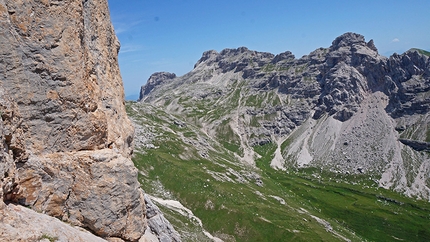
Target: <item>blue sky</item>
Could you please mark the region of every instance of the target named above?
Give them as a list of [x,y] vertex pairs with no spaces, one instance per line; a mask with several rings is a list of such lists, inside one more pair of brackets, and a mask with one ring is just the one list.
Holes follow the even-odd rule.
[[430,0],[392,0],[330,1],[304,0],[300,1],[274,0],[219,0],[215,1],[195,0],[108,0],[111,18],[121,45],[119,60],[126,96],[136,95],[152,73],[162,71],[174,72],[179,76],[191,71],[203,52],[209,50],[220,51],[225,48],[234,48],[245,46],[252,50],[269,52],[276,54],[290,50],[298,58],[320,47],[329,47],[336,37],[346,32],[354,32],[364,35],[367,41],[373,39],[380,54],[387,56],[394,52],[401,53],[411,48],[430,50]]

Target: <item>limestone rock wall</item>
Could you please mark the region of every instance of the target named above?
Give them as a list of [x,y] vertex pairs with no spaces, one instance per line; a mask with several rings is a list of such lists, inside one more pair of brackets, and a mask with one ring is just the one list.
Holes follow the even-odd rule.
[[110,21],[107,0],[71,1],[17,1],[1,0],[0,5],[1,27],[0,54],[2,58],[0,79],[7,92],[17,103],[28,130],[27,137],[39,137],[26,139],[26,146],[33,154],[40,154],[63,151],[91,150],[116,146],[124,155],[130,151],[133,130],[125,114],[123,102],[123,89],[117,59],[119,44]]
[[0,0],[0,110],[1,114],[0,129],[1,140],[0,145],[0,196],[4,202],[15,202],[86,228],[103,237],[117,237],[132,241],[138,240],[146,229],[144,200],[137,177],[137,172],[131,161],[133,127],[125,112],[123,87],[117,60],[120,46],[111,24],[107,0],[57,0]]

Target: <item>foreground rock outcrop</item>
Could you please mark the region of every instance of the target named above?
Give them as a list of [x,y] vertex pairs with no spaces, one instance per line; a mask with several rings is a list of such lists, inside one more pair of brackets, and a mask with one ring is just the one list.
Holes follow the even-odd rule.
[[57,219],[44,214],[38,213],[36,211],[20,206],[10,204],[0,210],[0,220],[2,227],[0,231],[0,238],[4,241],[47,241],[43,239],[47,239],[49,241],[80,242],[84,241],[89,242],[101,242],[106,240],[96,236],[81,228],[77,227],[73,227]]
[[[130,159],[132,151],[133,128],[125,112],[123,87],[117,60],[120,45],[114,33],[106,0],[70,1],[29,1],[0,0],[0,139],[0,209],[8,209],[4,202],[25,205],[37,211],[85,228],[97,235],[105,238],[114,237],[136,242],[143,234],[146,228],[145,207],[144,199],[137,177],[137,171]],[[0,240],[7,240],[8,233],[0,233]]]
[[278,169],[313,167],[339,174],[367,174],[382,187],[393,189],[408,195],[430,200],[430,159],[428,155],[430,96],[430,60],[428,52],[416,49],[386,57],[379,54],[373,40],[365,41],[364,36],[353,33],[345,33],[335,39],[330,47],[318,49],[298,59],[289,51],[277,55],[249,50],[244,47],[236,49],[226,49],[220,52],[212,51],[205,52],[192,71],[178,78],[169,73],[153,75],[142,89],[140,101],[150,103],[196,126],[222,144],[245,162],[254,165],[259,156],[255,151],[256,147],[268,145],[265,149],[276,149],[271,156],[271,166]]
[[[145,194],[145,199],[147,211],[148,227],[151,230],[144,234],[148,235],[149,232],[155,236],[158,239],[154,241],[158,240],[162,242],[180,242],[181,240],[180,236],[178,233],[170,223],[164,216],[160,209],[155,205],[147,194]],[[145,236],[149,241],[150,236]]]

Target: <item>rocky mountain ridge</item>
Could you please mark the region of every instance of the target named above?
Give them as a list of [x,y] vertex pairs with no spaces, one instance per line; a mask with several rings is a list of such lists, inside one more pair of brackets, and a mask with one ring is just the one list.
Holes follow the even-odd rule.
[[316,167],[344,174],[364,173],[372,175],[379,185],[413,196],[430,200],[429,158],[427,152],[419,151],[428,145],[428,115],[430,99],[430,58],[423,51],[412,49],[402,54],[394,54],[389,58],[379,55],[373,41],[366,42],[363,36],[353,33],[347,33],[335,39],[329,48],[320,48],[297,60],[290,51],[276,55],[249,50],[244,47],[236,49],[226,49],[220,52],[212,51],[205,52],[192,71],[179,78],[170,73],[155,73],[142,91],[139,100],[162,108],[185,122],[198,126],[204,132],[221,142],[246,163],[253,164],[258,157],[254,151],[256,146],[271,144],[277,147],[270,166],[280,169],[295,167]]

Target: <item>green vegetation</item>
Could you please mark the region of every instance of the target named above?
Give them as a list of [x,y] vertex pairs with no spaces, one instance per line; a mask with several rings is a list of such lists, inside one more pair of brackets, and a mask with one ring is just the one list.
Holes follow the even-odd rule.
[[226,119],[216,128],[217,138],[220,140],[222,140],[221,144],[227,149],[231,151],[236,153],[241,154],[240,145],[240,139],[237,135],[232,129],[230,125],[230,119]]
[[416,48],[412,48],[411,50],[413,51],[414,50],[418,51],[419,53],[430,57],[430,52],[428,51]]
[[304,73],[302,72],[306,69],[304,68],[307,68],[307,64],[303,64],[305,65],[296,66],[295,71],[296,76],[297,74]]
[[257,160],[257,164],[258,162],[262,162],[266,164],[269,164],[277,147],[275,144],[271,143],[261,146],[256,146],[254,147],[254,151],[261,155],[261,158]]
[[261,97],[262,96],[256,95],[251,95],[247,97],[245,104],[246,106],[255,107],[261,107],[262,101],[263,101]]
[[[342,241],[346,238],[352,241],[427,241],[430,236],[430,203],[409,198],[392,191],[379,188],[372,178],[366,175],[343,175],[313,168],[299,169],[292,169],[285,171],[275,170],[269,166],[277,146],[273,143],[252,147],[261,157],[256,161],[257,169],[238,162],[232,152],[241,153],[237,135],[231,130],[228,118],[220,123],[217,137],[208,137],[197,128],[190,124],[182,128],[175,128],[170,124],[176,118],[154,108],[141,109],[128,103],[127,110],[130,116],[139,120],[139,124],[152,127],[154,133],[158,134],[152,142],[157,149],[147,149],[136,152],[133,160],[139,171],[139,180],[147,193],[166,199],[174,199],[179,201],[201,219],[205,230],[226,241]],[[177,212],[162,208],[167,217],[178,230],[184,233],[198,233],[190,241],[201,241],[205,239],[199,231],[198,226]],[[260,186],[246,174],[257,174],[264,185]],[[198,148],[194,144],[203,139],[207,141],[207,146]],[[292,138],[282,143],[282,150],[292,142]],[[184,137],[195,142],[187,142],[179,137]],[[200,155],[202,150],[206,152],[205,156]]]
[[289,138],[284,141],[281,145],[281,152],[284,152],[288,146],[289,147],[292,144],[294,137],[295,139],[294,135],[291,135]]
[[263,66],[262,70],[265,72],[271,72],[275,70],[276,68],[276,66],[274,64],[270,63],[268,64],[267,64],[264,66]]
[[285,66],[281,66],[270,63],[269,63],[265,65],[264,65],[261,70],[266,73],[272,72],[275,71],[280,72],[287,71],[291,68],[290,67],[289,65]]
[[425,116],[421,116],[420,118],[415,124],[411,125],[401,132],[400,137],[404,139],[408,139],[421,141],[430,142],[430,126],[425,119],[427,118]]
[[278,95],[273,91],[269,92],[265,91],[263,92],[259,92],[255,94],[250,94],[246,96],[244,105],[250,107],[259,108],[263,108],[269,106],[276,106],[281,104],[281,101]]
[[170,103],[171,105],[172,99],[168,99],[164,102],[164,106],[168,106]]
[[46,239],[50,241],[50,242],[54,242],[58,240],[58,237],[54,236],[46,235],[48,234],[44,234],[38,239],[41,240]]
[[[259,122],[258,123],[258,118],[255,116],[251,116],[251,117],[250,121],[249,126],[254,127],[259,127],[261,126]],[[252,133],[251,135],[253,135]]]
[[[138,155],[135,159],[136,165],[141,169],[147,170],[153,166],[148,178],[142,180],[142,184],[148,186],[148,181],[159,179],[166,189],[172,192],[176,198],[186,206],[192,209],[199,218],[204,222],[206,229],[215,234],[227,234],[232,235],[239,241],[280,241],[286,238],[307,241],[332,241],[338,239],[331,234],[327,232],[310,216],[299,212],[303,208],[318,217],[330,221],[331,225],[338,231],[344,231],[344,236],[355,240],[388,241],[398,238],[410,241],[425,241],[430,235],[430,229],[427,225],[430,218],[430,207],[428,203],[411,200],[396,193],[381,189],[371,188],[361,185],[353,185],[336,181],[330,181],[331,174],[324,174],[326,178],[320,179],[314,178],[312,170],[304,170],[287,174],[270,168],[262,161],[258,163],[263,172],[262,177],[264,184],[263,188],[250,184],[233,183],[216,181],[206,171],[211,170],[226,173],[227,171],[209,161],[203,159],[186,161],[175,158],[173,154],[180,154],[181,150],[169,143],[163,149],[150,151],[147,155]],[[283,205],[270,197],[275,194],[285,200],[287,205]],[[208,201],[214,204],[214,208],[206,208]],[[268,155],[273,147],[267,147]],[[261,192],[262,196],[256,195],[256,191]],[[265,154],[262,146],[260,153]],[[348,231],[355,231],[355,236]],[[158,192],[151,189],[147,192]],[[295,230],[300,233],[290,232]]]

